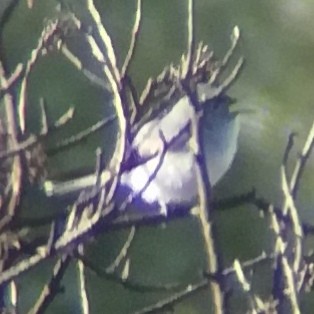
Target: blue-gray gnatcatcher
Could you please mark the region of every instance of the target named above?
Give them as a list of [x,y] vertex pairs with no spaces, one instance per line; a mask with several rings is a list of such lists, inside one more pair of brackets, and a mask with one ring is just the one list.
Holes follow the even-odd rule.
[[[162,205],[175,204],[189,204],[197,197],[197,180],[195,172],[196,161],[194,153],[190,145],[191,133],[186,128],[195,117],[195,110],[188,97],[184,96],[173,106],[171,110],[162,116],[144,124],[135,137],[131,146],[138,157],[146,161],[135,167],[122,173],[121,178],[121,185],[127,187],[144,201],[148,203],[158,203]],[[239,131],[239,118],[237,112],[231,112],[229,106],[230,101],[226,96],[206,101],[209,97],[208,86],[199,83],[198,90],[198,99],[205,101],[204,108],[204,116],[199,139],[203,142],[203,152],[210,183],[213,187],[222,177],[230,167],[237,150],[237,142]],[[47,181],[44,186],[47,196],[72,194],[85,188],[92,187],[96,181],[95,174],[62,183]],[[171,142],[164,152],[163,146]]]

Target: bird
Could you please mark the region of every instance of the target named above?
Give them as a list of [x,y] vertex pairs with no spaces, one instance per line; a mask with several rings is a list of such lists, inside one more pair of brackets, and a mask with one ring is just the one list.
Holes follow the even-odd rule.
[[[196,171],[196,157],[191,145],[191,139],[192,135],[190,126],[197,113],[188,96],[184,94],[173,106],[142,126],[134,137],[131,145],[131,152],[140,162],[122,171],[120,178],[120,186],[127,189],[132,193],[137,196],[146,204],[159,204],[163,209],[170,205],[185,205],[192,204],[198,194]],[[197,87],[197,97],[201,102],[203,110],[203,120],[200,127],[199,139],[203,146],[204,161],[209,180],[211,186],[215,186],[230,168],[237,151],[240,126],[239,112],[231,110],[231,99],[225,95],[220,95],[211,99],[211,87],[201,82]],[[84,189],[90,188],[96,184],[96,173],[83,177],[64,182],[46,181],[44,185],[44,190],[47,196],[57,197],[75,193]]]

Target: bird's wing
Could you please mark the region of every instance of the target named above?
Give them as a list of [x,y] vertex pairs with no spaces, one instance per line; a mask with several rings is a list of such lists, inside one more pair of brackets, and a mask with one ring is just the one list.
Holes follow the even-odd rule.
[[131,147],[138,152],[139,157],[145,157],[153,155],[156,153],[161,151],[165,144],[168,145],[166,149],[177,149],[178,145],[185,145],[190,137],[188,127],[195,114],[195,111],[187,96],[182,97],[168,113],[161,118],[150,121],[143,126],[135,137]]

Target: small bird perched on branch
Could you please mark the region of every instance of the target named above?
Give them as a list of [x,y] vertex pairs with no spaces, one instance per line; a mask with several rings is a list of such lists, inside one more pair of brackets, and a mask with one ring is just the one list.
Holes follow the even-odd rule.
[[[219,83],[220,74],[226,69],[237,45],[240,35],[239,29],[235,25],[231,38],[231,47],[221,61],[215,60],[213,52],[209,51],[208,47],[201,42],[191,56],[189,76],[184,75],[187,57],[183,56],[178,67],[169,66],[154,80],[149,81],[139,100],[140,105],[136,106],[138,111],[145,110],[141,113],[137,112],[131,124],[136,129],[131,136],[131,143],[127,144],[126,157],[122,165],[117,192],[127,190],[128,194],[132,200],[139,199],[149,204],[160,204],[162,212],[169,205],[190,205],[197,199],[198,193],[197,160],[202,160],[202,167],[206,170],[210,185],[214,186],[229,169],[236,153],[240,125],[239,120],[239,112],[232,111],[230,107],[232,100],[224,93],[236,79],[244,62],[241,56],[231,72],[222,83]],[[102,172],[101,176],[94,174],[66,182],[59,182],[46,181],[43,188],[48,196],[69,195],[82,190],[91,189],[96,183],[100,184],[105,180]],[[195,148],[191,143],[201,144],[202,158],[196,157]],[[195,122],[199,116],[201,110],[203,117],[195,132]],[[144,120],[146,108],[158,109],[149,113],[148,119]],[[135,124],[136,118],[141,117],[140,124]]]
[[[123,171],[120,180],[121,186],[128,188],[137,196],[147,203],[156,203],[166,206],[170,204],[190,204],[197,198],[197,180],[195,172],[196,157],[190,145],[191,135],[190,125],[196,114],[195,109],[186,95],[179,99],[169,111],[146,123],[139,129],[131,144],[131,150],[136,156],[139,163],[133,167]],[[210,183],[213,187],[220,180],[230,167],[237,150],[237,142],[239,131],[239,113],[230,111],[230,97],[222,95],[211,99],[209,87],[204,83],[200,83],[197,87],[197,98],[202,100],[204,117],[201,126],[200,137],[203,147],[204,158]],[[55,182],[47,181],[44,186],[45,191],[48,196],[58,196],[72,194],[83,189],[91,188],[96,183],[96,174],[65,182]]]

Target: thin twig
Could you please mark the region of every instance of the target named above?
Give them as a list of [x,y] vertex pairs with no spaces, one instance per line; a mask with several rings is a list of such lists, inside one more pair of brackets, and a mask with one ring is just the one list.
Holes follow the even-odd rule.
[[274,264],[273,277],[272,298],[278,301],[277,308],[279,313],[283,312],[288,302],[293,314],[300,314],[297,293],[295,275],[293,269],[288,261],[286,249],[288,244],[283,236],[282,230],[282,226],[276,215],[273,212],[271,215],[271,228],[275,234],[276,239],[274,245],[275,262]]
[[220,95],[230,88],[230,87],[236,80],[239,75],[242,68],[243,68],[244,63],[244,59],[245,58],[241,57],[236,64],[234,68],[227,78],[216,88],[214,90],[212,94],[212,98],[214,98]]
[[[293,270],[295,274],[297,274],[301,265],[302,251],[302,243],[303,235],[302,228],[299,217],[297,208],[296,208],[294,200],[292,194],[290,193],[287,179],[286,174],[285,168],[284,164],[281,168],[282,180],[282,189],[284,194],[286,206],[288,207],[290,218],[291,216],[291,226],[294,233],[294,242],[292,246],[294,251],[293,266]],[[285,211],[284,214],[285,216]]]
[[[45,131],[45,132],[38,135],[30,135],[23,141],[21,141],[14,147],[8,150],[1,152],[0,153],[0,160],[2,160],[16,155],[24,151],[33,147],[38,144],[41,140],[49,134],[50,133]],[[53,127],[48,127],[48,131],[53,131],[64,125],[66,123],[73,117],[73,112],[74,112],[73,108],[70,108],[67,112],[60,117],[55,123]]]
[[45,98],[40,98],[39,103],[41,110],[41,132],[39,133],[43,134],[47,134],[48,132],[49,125],[48,121],[47,112],[46,103],[44,99]]
[[[201,162],[197,162],[196,172],[198,185],[199,209],[197,215],[198,216],[204,241],[204,246],[207,259],[207,264],[208,272],[216,275],[214,276],[220,277],[218,273],[221,267],[217,251],[215,235],[214,234],[214,224],[212,219],[212,215],[213,209],[209,202],[207,197],[211,195],[210,187],[210,183],[206,183],[206,169],[202,169]],[[224,313],[226,305],[225,304],[223,288],[223,277],[221,280],[216,282],[216,281],[211,282],[210,284],[215,311],[216,314],[220,314]]]
[[71,258],[68,254],[58,260],[53,270],[53,274],[49,282],[45,286],[42,291],[41,294],[35,304],[32,308],[27,314],[39,314],[44,313],[60,291],[61,289],[61,281],[69,265]]
[[88,269],[96,275],[107,280],[120,284],[127,289],[138,292],[144,293],[168,291],[172,291],[181,287],[183,285],[174,283],[160,284],[153,284],[151,285],[139,282],[137,282],[132,279],[127,278],[123,278],[123,276],[116,273],[109,272],[104,268],[97,265],[86,257],[81,255],[77,255],[76,258],[80,259],[87,269]]
[[58,30],[58,21],[50,22],[47,26],[43,31],[38,41],[37,47],[32,51],[30,59],[27,62],[21,84],[19,98],[18,108],[19,126],[22,133],[24,133],[25,129],[26,99],[27,86],[29,75],[33,67],[36,63],[39,57],[41,56],[43,49],[51,40]]
[[[120,136],[117,141],[113,156],[111,167],[114,173],[120,174],[123,161],[125,156],[126,148],[127,138],[130,133],[128,121],[126,116],[127,114],[127,104],[122,102],[122,98],[124,98],[124,90],[120,90],[122,86],[121,81],[121,77],[117,67],[115,54],[111,39],[103,25],[99,13],[94,4],[93,0],[87,0],[87,8],[93,20],[104,47],[104,51],[103,53],[93,37],[89,35],[86,35],[87,42],[89,43],[91,50],[94,55],[102,64],[104,73],[108,80],[113,96],[113,104],[115,108],[119,126]],[[117,187],[118,182],[117,178],[111,182],[107,195],[107,203],[111,202]]]
[[231,37],[231,46],[225,55],[222,61],[212,74],[210,78],[208,83],[212,85],[214,85],[219,77],[219,76],[228,65],[230,60],[234,53],[236,47],[237,47],[240,37],[240,31],[238,26],[233,27],[233,31]]
[[[200,290],[208,287],[209,283],[216,280],[216,274],[206,274],[206,278],[201,279],[198,283],[186,286],[183,290],[173,294],[171,296],[159,301],[152,305],[144,308],[138,311],[134,312],[134,314],[158,313],[163,310],[173,310],[173,306],[181,302],[186,298],[191,296]],[[242,262],[241,265],[242,269],[245,270],[251,269],[272,258],[272,256],[268,256],[267,254],[263,253],[262,254],[252,259]],[[223,276],[230,276],[236,274],[236,270],[233,264],[233,266],[227,268],[222,271]]]
[[211,204],[211,187],[203,159],[203,148],[200,144],[200,128],[202,127],[199,112],[200,111],[198,100],[196,99],[194,91],[191,91],[189,84],[185,82],[189,80],[189,77],[192,72],[192,57],[194,53],[194,25],[193,21],[194,11],[194,0],[189,0],[188,4],[188,52],[186,61],[183,70],[183,86],[195,110],[195,118],[191,121],[192,137],[193,141],[191,145],[194,150],[196,161],[196,172],[199,203],[199,208],[197,213],[204,242],[204,247],[207,260],[207,271],[221,279],[217,281],[211,281],[210,285],[212,297],[212,301],[214,305],[214,313],[221,314],[226,310],[226,295],[223,290],[224,280],[219,274],[221,266],[219,260],[215,235],[213,219],[213,210]]
[[187,9],[188,15],[188,24],[187,28],[188,32],[187,49],[187,54],[186,59],[183,65],[183,69],[182,78],[186,79],[192,72],[193,56],[195,48],[195,41],[194,20],[194,0],[188,0],[188,11]]
[[140,314],[157,313],[161,313],[168,310],[173,311],[173,306],[181,302],[188,297],[203,289],[207,288],[208,284],[208,280],[207,279],[203,279],[203,280],[195,284],[191,284],[181,291],[174,293],[169,297],[157,302],[154,304],[150,306],[148,306],[138,311],[136,311],[132,314]]
[[82,215],[80,220],[76,224],[75,228],[65,230],[63,234],[56,240],[53,249],[49,248],[45,244],[36,248],[36,253],[29,257],[23,259],[4,271],[0,272],[0,285],[6,284],[10,281],[26,271],[31,269],[40,263],[46,260],[50,257],[58,252],[65,250],[69,246],[73,245],[74,242],[76,246],[81,243],[89,237],[101,231],[99,227],[100,227],[102,223],[106,222],[106,219],[111,220],[110,214],[113,212],[114,204],[110,203],[104,206],[104,189],[102,189],[100,199],[97,205],[97,209],[94,214],[90,217],[88,205],[85,209],[86,215]]
[[[264,252],[261,253],[261,254],[253,258],[240,263],[243,270],[251,269],[267,261],[271,261],[274,257],[275,256],[271,253],[272,254],[267,254]],[[228,268],[227,268],[222,271],[222,274],[226,276],[229,275],[234,274],[235,272],[235,270],[233,266]]]
[[74,66],[80,71],[88,78],[90,82],[103,89],[107,90],[109,89],[108,82],[102,78],[99,77],[86,68],[84,66],[80,59],[76,56],[74,54],[68,47],[64,42],[61,45],[60,49],[63,54],[71,63]]
[[[22,179],[23,171],[21,157],[16,154],[12,160],[10,175],[9,184],[7,184],[11,186],[11,193],[6,210],[6,213],[1,215],[1,219],[3,219],[8,223],[15,215],[19,204],[22,185]],[[14,150],[18,147],[20,134],[19,133],[19,127],[17,119],[17,113],[16,109],[15,100],[13,94],[7,91],[4,96],[4,100],[6,119],[6,124],[8,136],[8,147],[13,150]],[[1,59],[0,60],[0,85],[6,87],[7,83],[5,69]]]
[[[89,314],[89,301],[87,292],[85,272],[85,266],[83,262],[79,259],[77,260],[77,264],[79,275],[79,286],[80,302],[81,306],[82,314]],[[83,247],[82,244],[79,248],[80,254],[83,254]]]
[[297,134],[295,132],[291,132],[293,133],[289,134],[288,143],[287,143],[283,158],[283,164],[285,165],[287,164],[289,155],[294,144],[294,141]]
[[239,261],[239,260],[236,259],[233,264],[233,268],[237,279],[246,297],[248,298],[250,310],[251,313],[262,313],[262,311],[266,306],[259,296],[253,293],[252,289],[251,284],[246,278],[244,271]]
[[297,193],[300,185],[300,181],[306,165],[306,163],[312,151],[314,143],[314,120],[313,122],[304,145],[302,152],[298,159],[293,172],[290,182],[290,189],[294,199],[297,197]]
[[[107,125],[115,120],[116,120],[116,115],[112,115],[110,116],[105,118],[99,121],[90,127],[68,138],[64,139],[55,145],[54,147],[47,150],[47,154],[49,155],[53,155],[68,147],[79,143],[92,134],[100,130]],[[0,157],[1,159],[1,154]]]
[[34,146],[38,143],[38,137],[34,135],[30,135],[27,139],[23,141],[18,143],[15,147],[5,151],[1,152],[0,153],[0,160],[2,160],[10,157],[15,156],[21,152],[33,147]]
[[6,92],[12,90],[18,82],[18,81],[22,76],[24,69],[24,65],[21,63],[19,63],[14,70],[7,79],[7,81],[6,86],[4,86],[0,85],[0,99],[3,97]]
[[8,293],[8,297],[10,301],[10,306],[12,307],[13,311],[13,313],[17,313],[18,305],[18,289],[16,284],[15,281],[11,281],[8,288],[9,289]]
[[130,65],[130,63],[134,56],[136,48],[137,41],[141,24],[142,3],[142,0],[137,0],[137,5],[135,19],[131,35],[131,40],[129,48],[121,71],[121,76],[123,79],[128,72],[128,69]]
[[[111,89],[115,85],[119,86],[121,81],[120,75],[119,71],[117,67],[116,57],[112,43],[111,39],[104,26],[101,21],[101,19],[100,15],[95,6],[93,0],[87,0],[87,8],[92,17],[99,35],[100,36],[105,49],[103,50],[105,56],[107,56],[103,59],[109,64],[110,79],[109,80],[111,87]],[[114,85],[112,80],[112,79],[114,80]],[[107,75],[108,77],[108,72]]]
[[69,107],[69,109],[63,114],[57,120],[52,127],[50,125],[49,127],[49,131],[56,129],[59,129],[57,128],[61,127],[67,123],[73,118],[75,111],[74,107]]
[[119,253],[116,257],[114,261],[107,267],[106,266],[106,271],[107,273],[111,273],[115,272],[120,265],[123,260],[125,259],[128,254],[130,248],[134,238],[135,237],[136,229],[134,226],[132,226],[128,236],[124,244]]
[[288,260],[286,256],[282,256],[281,263],[283,271],[285,275],[286,287],[284,288],[284,292],[287,299],[290,304],[290,307],[293,314],[299,314],[301,313],[299,305],[298,296],[296,287],[295,274],[293,270],[289,264]]

